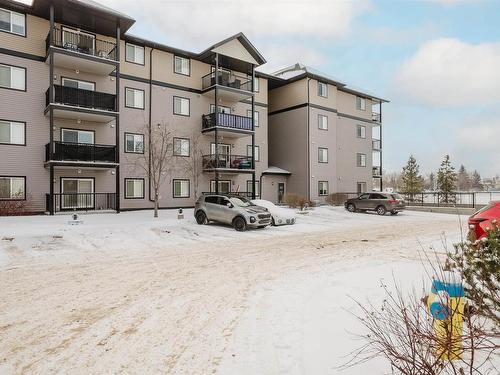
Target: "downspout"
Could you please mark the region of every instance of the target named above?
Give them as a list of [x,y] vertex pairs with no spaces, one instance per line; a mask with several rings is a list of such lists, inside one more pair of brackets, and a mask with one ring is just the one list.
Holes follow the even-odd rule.
[[155,47],[151,47],[150,52],[149,80],[149,107],[148,138],[148,194],[150,203],[155,201],[152,199],[151,182],[151,145],[152,123],[152,61],[153,63],[152,54]]
[[307,164],[307,199],[310,200],[311,198],[310,190],[311,180],[311,168],[310,163],[311,165],[310,150],[310,78],[307,78],[307,128],[306,132],[307,144],[307,158],[306,156]]

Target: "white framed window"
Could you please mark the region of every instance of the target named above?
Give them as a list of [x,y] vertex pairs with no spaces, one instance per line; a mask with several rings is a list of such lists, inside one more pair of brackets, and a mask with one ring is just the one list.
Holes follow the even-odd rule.
[[125,88],[125,105],[126,107],[139,109],[144,109],[144,91],[142,90],[130,88]]
[[0,200],[26,200],[26,194],[25,190],[26,186],[26,181],[25,177],[0,176]]
[[323,196],[327,195],[329,194],[328,189],[328,181],[318,181],[318,195]]
[[179,56],[174,56],[174,73],[175,73],[188,76],[190,75],[190,59],[188,58],[183,57]]
[[[260,147],[258,146],[254,146],[254,159],[257,163],[260,159]],[[251,145],[247,145],[247,157],[251,157],[252,155],[252,147]]]
[[356,129],[357,134],[357,138],[360,138],[365,139],[366,137],[366,126],[364,125],[359,125],[358,123],[357,127],[357,131]]
[[190,100],[187,98],[185,98],[174,96],[173,102],[174,100],[173,112],[174,114],[179,115],[186,116],[190,116]]
[[61,80],[62,85],[66,87],[70,87],[74,88],[87,90],[91,91],[95,91],[95,84],[94,82],[78,80],[64,77]]
[[319,114],[318,117],[318,128],[322,130],[328,130],[328,117],[324,115]]
[[365,193],[367,191],[366,186],[367,185],[366,182],[357,182],[357,192],[358,194]]
[[173,182],[173,197],[176,198],[189,198],[190,196],[190,180],[184,179],[174,179]]
[[6,9],[0,8],[0,31],[3,31],[23,36],[26,36],[26,18],[24,14],[19,13],[12,11]]
[[5,88],[23,91],[27,90],[26,89],[26,69],[24,68],[7,65],[0,64],[0,87]]
[[61,141],[64,142],[69,143],[90,144],[94,144],[94,131],[88,131],[73,129],[66,129],[62,128],[61,131]]
[[318,96],[323,97],[328,97],[328,86],[326,83],[318,81]]
[[[259,113],[258,111],[254,111],[254,123],[255,127],[259,127]],[[252,117],[252,112],[251,110],[247,110],[247,117]]]
[[144,65],[144,57],[145,51],[143,46],[138,46],[133,44],[127,43],[126,44],[126,54],[125,58],[127,62],[130,62],[142,65]]
[[0,144],[25,145],[25,135],[26,123],[22,122],[16,122],[12,121],[0,120]]
[[175,156],[190,156],[190,139],[184,138],[174,138],[173,142],[173,146],[174,146],[173,152]]
[[361,153],[357,153],[356,156],[356,165],[359,167],[366,167],[366,154]]
[[144,179],[134,178],[125,178],[125,198],[128,199],[143,199],[144,197]]
[[254,92],[259,92],[260,88],[260,82],[258,77],[255,77],[254,80]]
[[[261,196],[260,195],[259,181],[255,181],[255,196],[257,197]],[[252,187],[252,180],[247,180],[247,193],[251,193],[253,192]]]
[[366,109],[366,99],[358,96],[357,98],[356,96],[356,107],[358,110],[362,110],[365,111]]
[[328,148],[324,148],[320,147],[318,149],[318,162],[321,163],[328,163]]
[[125,133],[125,152],[128,153],[144,153],[144,135],[142,134],[129,133]]

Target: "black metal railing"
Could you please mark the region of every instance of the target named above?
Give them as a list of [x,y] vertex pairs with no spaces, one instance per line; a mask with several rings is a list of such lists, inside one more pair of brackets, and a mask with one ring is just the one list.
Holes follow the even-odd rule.
[[86,108],[110,111],[116,111],[116,95],[93,91],[58,85],[54,85],[54,96],[53,100],[50,100],[50,88],[46,92],[46,103],[47,107],[51,103],[61,104]]
[[237,155],[219,154],[217,159],[217,154],[211,154],[209,155],[202,155],[202,161],[203,169],[208,170],[220,168],[224,169],[245,170],[253,169],[252,157],[247,156]]
[[381,167],[379,166],[375,166],[373,167],[372,168],[372,175],[375,176],[381,176]]
[[381,141],[379,140],[373,139],[372,142],[372,148],[376,150],[380,150],[381,148]]
[[[117,54],[116,43],[99,39],[89,34],[81,33],[58,26],[55,26],[53,30],[53,40],[52,44],[53,46],[76,52],[94,56],[115,61],[117,60]],[[46,39],[46,47],[48,51],[51,44],[50,41],[50,32]]]
[[[116,210],[116,193],[54,193],[52,201],[54,212],[67,211],[83,211],[106,210]],[[46,210],[50,212],[50,194],[46,194]]]
[[380,123],[381,121],[381,115],[382,114],[373,112],[372,115],[372,121]]
[[101,162],[116,163],[116,146],[110,145],[104,145],[88,144],[64,142],[55,141],[57,142],[53,142],[53,150],[52,159],[50,156],[50,143],[45,145],[46,161],[73,161],[96,162]]
[[202,77],[202,89],[204,90],[209,88],[215,85],[219,85],[227,87],[246,91],[252,93],[252,82],[251,78],[245,75],[232,73],[225,70],[219,70],[217,75],[215,71],[214,71]]
[[[217,117],[217,126],[220,127],[249,131],[253,131],[252,118],[250,117],[236,115],[223,113],[219,113]],[[210,114],[204,115],[202,117],[202,130],[212,128],[216,126],[216,116],[214,112]]]

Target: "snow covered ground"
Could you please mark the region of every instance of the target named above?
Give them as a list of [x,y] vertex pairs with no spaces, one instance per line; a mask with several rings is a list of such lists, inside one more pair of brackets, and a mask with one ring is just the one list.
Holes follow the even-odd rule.
[[191,210],[185,210],[185,220],[178,220],[176,210],[160,211],[160,219],[152,219],[152,211],[82,215],[83,225],[68,225],[69,215],[0,218],[0,374],[30,373],[39,374],[63,373],[82,374],[123,373],[204,374],[379,374],[386,370],[384,362],[372,362],[362,366],[341,371],[337,368],[347,361],[349,352],[361,345],[354,335],[363,331],[351,313],[356,310],[352,299],[381,301],[380,281],[391,282],[393,274],[405,285],[419,285],[426,276],[417,251],[431,247],[443,251],[443,232],[450,244],[459,239],[462,216],[407,211],[397,216],[380,217],[373,214],[351,214],[338,207],[319,207],[305,215],[298,215],[297,225],[238,232],[227,226],[213,225],[199,226],[194,221]]

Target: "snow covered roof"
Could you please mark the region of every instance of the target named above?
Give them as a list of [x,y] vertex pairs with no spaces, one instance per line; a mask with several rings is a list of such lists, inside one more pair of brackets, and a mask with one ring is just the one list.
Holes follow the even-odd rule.
[[297,63],[279,70],[271,74],[273,76],[281,79],[285,81],[304,76],[326,81],[338,87],[343,91],[361,95],[366,97],[384,102],[388,102],[388,100],[381,98],[367,90],[354,87],[347,84],[337,78],[306,65],[299,63]]
[[269,166],[268,169],[265,170],[261,173],[264,174],[276,174],[289,175],[292,173],[288,171],[278,167],[273,166]]

